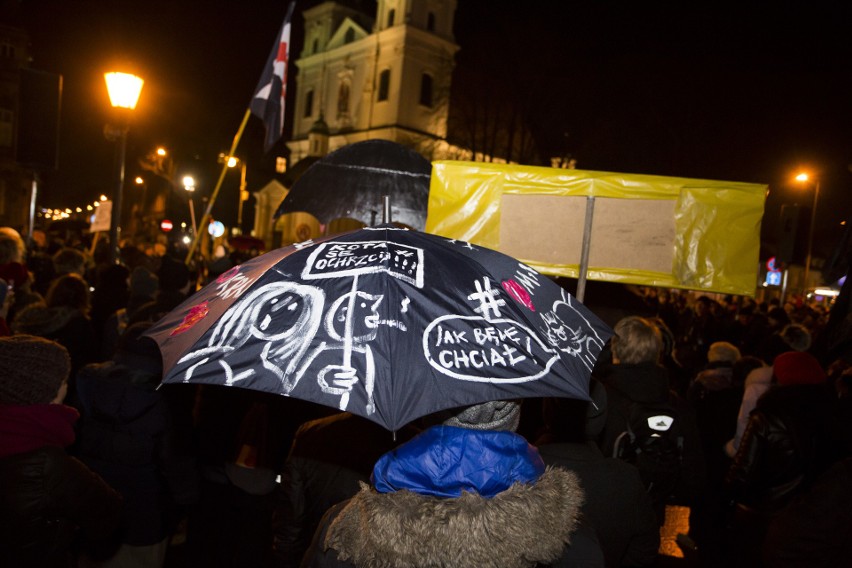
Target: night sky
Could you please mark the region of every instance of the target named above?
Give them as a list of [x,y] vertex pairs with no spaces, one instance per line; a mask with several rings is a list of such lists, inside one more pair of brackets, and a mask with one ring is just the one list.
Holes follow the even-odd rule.
[[[580,169],[766,183],[770,185],[763,233],[771,240],[782,203],[810,204],[814,191],[801,189],[790,180],[801,165],[821,173],[817,251],[829,256],[840,235],[852,201],[852,36],[842,2],[761,3],[753,2],[644,2],[459,0],[456,16],[457,74],[476,67],[500,75],[516,89],[545,84],[537,114],[532,118],[544,155],[571,154]],[[218,173],[215,156],[230,146],[285,12],[287,0],[126,1],[66,0],[21,0],[14,22],[30,31],[34,68],[64,75],[60,170],[45,177],[45,206],[64,207],[92,201],[111,187],[113,147],[101,133],[110,115],[102,74],[116,64],[131,65],[147,80],[130,131],[127,175],[136,175],[135,159],[160,143],[172,149],[182,164],[199,170],[200,186],[212,186]],[[249,186],[268,178],[260,149],[264,130],[258,119],[251,118],[238,152],[249,156]],[[297,1],[292,59],[301,48],[301,10],[319,2]]]

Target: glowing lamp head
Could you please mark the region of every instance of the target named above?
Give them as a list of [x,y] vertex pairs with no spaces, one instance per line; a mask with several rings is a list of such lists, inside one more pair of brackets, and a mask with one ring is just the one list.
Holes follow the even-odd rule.
[[113,72],[105,73],[105,79],[111,104],[113,107],[131,110],[135,109],[139,99],[144,80],[137,76],[127,73]]

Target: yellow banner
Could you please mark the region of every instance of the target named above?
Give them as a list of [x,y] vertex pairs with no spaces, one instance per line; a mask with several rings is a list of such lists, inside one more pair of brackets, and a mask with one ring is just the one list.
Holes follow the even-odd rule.
[[756,290],[759,268],[759,237],[767,186],[760,184],[472,162],[433,161],[426,231],[498,250],[521,260],[541,272],[555,276],[578,277],[587,212],[591,207],[590,244],[587,279],[664,287],[690,289],[753,296]]

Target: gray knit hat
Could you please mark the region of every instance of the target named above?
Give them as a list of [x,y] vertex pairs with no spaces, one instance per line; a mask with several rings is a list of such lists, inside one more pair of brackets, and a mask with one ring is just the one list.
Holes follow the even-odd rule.
[[71,362],[67,349],[56,342],[35,336],[20,334],[0,338],[0,404],[20,405],[43,404],[50,403],[56,396],[62,384],[70,376]]
[[516,432],[520,419],[520,403],[508,400],[506,401],[492,401],[468,407],[444,421],[445,425],[477,430],[509,431]]

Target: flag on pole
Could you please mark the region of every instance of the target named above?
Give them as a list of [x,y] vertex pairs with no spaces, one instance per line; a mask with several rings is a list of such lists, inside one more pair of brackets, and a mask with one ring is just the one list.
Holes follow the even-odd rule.
[[266,130],[264,145],[264,151],[268,152],[281,137],[283,132],[287,76],[288,57],[291,32],[291,19],[295,4],[294,0],[289,6],[284,22],[263,71],[250,105],[250,112],[263,120]]

